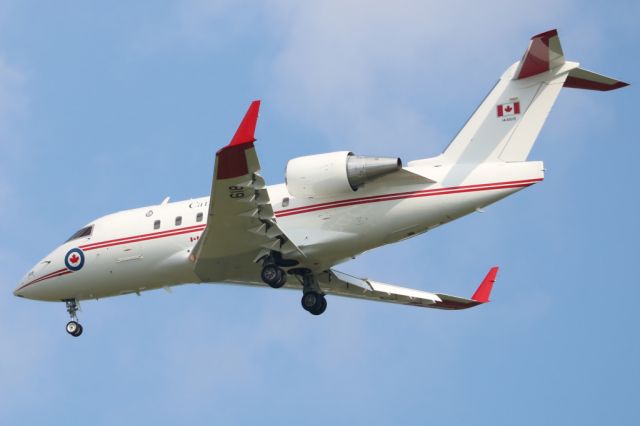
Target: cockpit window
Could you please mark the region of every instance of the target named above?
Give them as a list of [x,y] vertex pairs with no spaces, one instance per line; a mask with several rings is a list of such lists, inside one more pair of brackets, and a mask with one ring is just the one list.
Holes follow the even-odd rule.
[[66,242],[68,242],[79,238],[86,237],[90,236],[92,234],[93,226],[94,225],[90,225],[79,230],[72,235]]

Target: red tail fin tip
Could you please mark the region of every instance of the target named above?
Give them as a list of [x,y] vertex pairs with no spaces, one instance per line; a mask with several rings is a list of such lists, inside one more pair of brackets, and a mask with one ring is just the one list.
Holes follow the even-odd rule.
[[498,266],[491,268],[471,298],[471,299],[481,303],[485,303],[489,301],[489,297],[493,287],[499,268]]

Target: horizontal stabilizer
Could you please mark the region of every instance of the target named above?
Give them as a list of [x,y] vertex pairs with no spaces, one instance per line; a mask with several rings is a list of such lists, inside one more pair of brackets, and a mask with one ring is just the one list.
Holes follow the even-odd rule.
[[569,72],[567,79],[565,80],[564,87],[601,91],[609,91],[628,86],[630,84],[579,68],[575,68]]

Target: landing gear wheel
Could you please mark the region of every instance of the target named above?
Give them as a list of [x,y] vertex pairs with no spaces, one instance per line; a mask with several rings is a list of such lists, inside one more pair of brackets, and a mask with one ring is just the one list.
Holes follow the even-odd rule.
[[327,304],[326,298],[323,294],[311,291],[304,294],[301,300],[302,308],[314,315],[320,315],[326,310]]
[[73,321],[68,322],[66,326],[66,332],[75,337],[77,337],[81,335],[83,331],[83,329],[81,325],[77,322],[72,320]]
[[286,272],[277,266],[272,264],[269,264],[264,266],[261,273],[261,277],[263,281],[273,288],[279,288],[283,286],[286,282]]

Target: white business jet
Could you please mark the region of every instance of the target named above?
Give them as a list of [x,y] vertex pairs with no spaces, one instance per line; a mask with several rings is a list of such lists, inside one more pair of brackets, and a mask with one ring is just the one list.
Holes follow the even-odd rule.
[[543,124],[562,87],[609,91],[628,84],[581,69],[578,63],[565,61],[556,29],[534,36],[521,61],[510,66],[448,147],[437,157],[412,161],[404,167],[400,159],[356,155],[346,151],[294,158],[287,163],[284,184],[267,186],[261,176],[254,135],[261,101],[253,101],[230,143],[217,152],[210,196],[134,209],[108,215],[88,223],[33,267],[13,292],[17,296],[36,300],[65,302],[71,320],[65,328],[70,335],[79,336],[83,331],[76,314],[81,300],[103,298],[190,283],[227,283],[302,290],[302,308],[314,315],[322,314],[327,307],[326,294],[448,310],[465,309],[487,302],[499,268],[493,266],[470,298],[427,292],[351,276],[335,270],[334,266],[373,248],[412,237],[480,209],[518,191],[543,180],[543,162],[526,160]]

